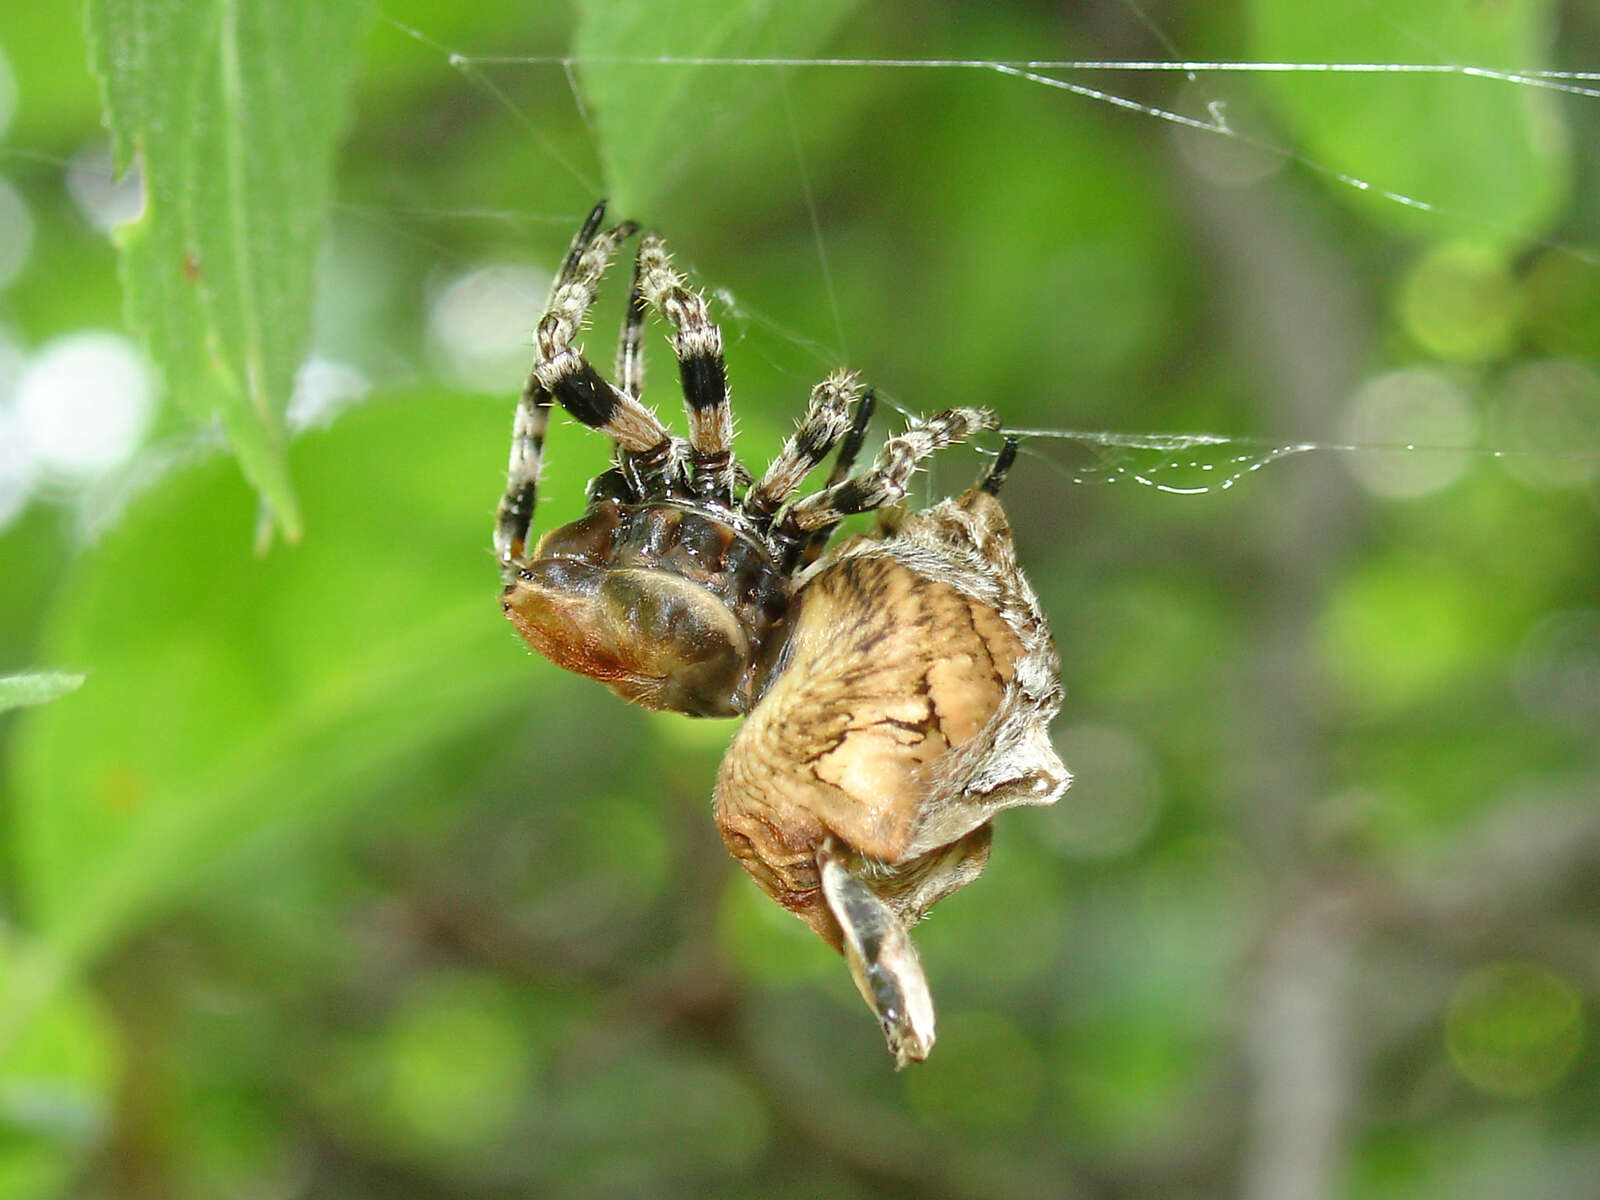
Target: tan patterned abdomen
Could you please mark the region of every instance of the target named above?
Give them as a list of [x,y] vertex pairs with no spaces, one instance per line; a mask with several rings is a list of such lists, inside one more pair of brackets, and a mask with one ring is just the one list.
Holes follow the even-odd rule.
[[961,751],[987,730],[1013,682],[1023,644],[996,611],[946,584],[922,576],[892,556],[855,556],[833,563],[808,584],[793,635],[790,660],[736,736],[719,770],[715,814],[724,842],[763,889],[835,943],[838,934],[817,895],[816,846],[830,833],[867,858],[905,871],[884,873],[885,894],[918,893],[916,906],[925,909],[938,895],[920,895],[925,872],[912,859],[936,858],[949,872],[954,860],[973,860],[961,883],[974,876],[988,853],[984,811],[943,848],[909,854],[930,816],[929,801],[960,767]]

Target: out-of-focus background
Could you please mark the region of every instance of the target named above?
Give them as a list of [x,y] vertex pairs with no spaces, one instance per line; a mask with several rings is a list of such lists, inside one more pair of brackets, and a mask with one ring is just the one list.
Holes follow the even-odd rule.
[[[1580,3],[893,3],[783,7],[383,0],[364,36],[337,155],[287,459],[304,534],[286,546],[214,428],[171,401],[125,317],[112,230],[140,210],[138,180],[115,182],[82,30],[47,4],[0,6],[0,671],[83,672],[81,688],[0,722],[4,953],[0,957],[0,1196],[106,1198],[763,1196],[1541,1198],[1592,1196],[1600,1175],[1600,205],[1598,82],[1600,44],[1596,10]],[[907,412],[981,401],[1028,436],[1006,498],[1060,649],[1069,698],[1054,734],[1078,781],[1056,808],[1001,817],[990,871],[918,930],[942,1022],[932,1061],[897,1076],[839,958],[761,896],[725,855],[710,824],[709,788],[732,725],[645,714],[527,654],[500,618],[488,539],[531,328],[569,237],[599,194],[665,233],[724,323],[743,457],[764,463],[825,370],[851,364]],[[537,525],[572,519],[606,451],[597,437],[557,418]],[[1047,68],[960,65],[980,60],[1412,64],[1496,68],[1511,74]],[[681,59],[822,57],[952,61],[948,66],[706,64]],[[676,372],[654,327],[648,398],[677,419]],[[919,483],[929,498],[967,484],[982,456],[947,455]],[[590,343],[609,362],[623,283],[614,277]],[[218,44],[197,2],[194,55]]]

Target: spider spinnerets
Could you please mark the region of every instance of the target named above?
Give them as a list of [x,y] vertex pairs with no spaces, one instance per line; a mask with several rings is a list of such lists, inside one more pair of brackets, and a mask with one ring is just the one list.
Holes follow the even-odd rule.
[[[596,206],[572,244],[535,332],[537,356],[515,414],[507,489],[499,507],[493,543],[503,568],[503,610],[528,644],[560,666],[597,679],[634,704],[700,716],[746,716],[719,768],[713,810],[725,845],[761,888],[843,953],[900,1066],[926,1057],[934,1041],[934,1006],[908,930],[939,900],[977,877],[988,857],[991,816],[1010,806],[1051,804],[1071,781],[1047,734],[1062,701],[1058,662],[1038,601],[1018,566],[998,492],[1017,449],[1010,438],[978,486],[917,513],[896,508],[916,467],[934,452],[997,424],[987,409],[949,408],[888,438],[867,469],[854,472],[874,403],[853,373],[836,370],[815,387],[796,429],[758,480],[735,458],[721,335],[701,294],[688,287],[654,233],[641,238],[612,383],[575,346],[608,263],[638,227],[628,221],[603,230],[604,203]],[[554,403],[613,441],[613,466],[590,483],[586,515],[528,545],[548,417]],[[672,326],[690,437],[676,437],[641,400],[643,324],[652,309]],[[878,510],[873,533],[831,541],[845,516]],[[808,496],[796,495],[808,474],[837,450],[826,485]]]

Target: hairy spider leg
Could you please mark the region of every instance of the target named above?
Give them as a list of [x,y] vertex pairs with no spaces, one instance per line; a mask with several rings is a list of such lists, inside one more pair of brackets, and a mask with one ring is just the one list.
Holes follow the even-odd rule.
[[663,315],[674,331],[673,344],[689,420],[689,454],[691,485],[697,494],[729,504],[736,475],[732,451],[733,430],[721,331],[711,318],[703,294],[690,288],[672,264],[661,237],[647,233],[641,241],[638,257],[638,282],[645,301]]
[[559,281],[573,277],[578,271],[580,258],[594,239],[604,218],[607,202],[603,199],[596,204],[571,242],[556,281],[552,286],[552,292]]
[[532,371],[536,381],[577,420],[604,433],[651,468],[664,468],[672,456],[672,437],[656,416],[635,398],[604,379],[573,343],[586,322],[599,283],[621,243],[637,230],[633,223],[625,222],[596,235],[575,255],[568,254],[572,270],[564,269],[553,288],[549,304],[536,329],[535,340],[538,356]]
[[[855,411],[851,426],[840,445],[833,467],[824,487],[832,487],[847,478],[853,469],[865,440],[867,428],[876,408],[876,393],[868,387]],[[820,557],[839,526],[836,522],[813,531],[804,545],[792,544],[789,548],[785,564],[791,571],[808,566]]]
[[508,581],[514,570],[513,563],[523,557],[537,499],[537,484],[551,404],[551,396],[530,377],[522,392],[514,417],[512,434],[507,488],[498,505],[493,545]]
[[978,431],[995,428],[999,421],[989,409],[949,408],[923,421],[912,422],[903,433],[887,439],[869,470],[832,485],[792,505],[779,525],[781,535],[798,538],[837,523],[846,516],[878,509],[901,500],[916,466],[941,448],[963,441]]
[[597,205],[572,243],[535,332],[536,360],[522,391],[514,420],[506,491],[498,507],[493,546],[507,573],[524,554],[536,506],[538,481],[551,402],[559,402],[577,420],[606,434],[625,452],[643,475],[659,478],[667,473],[676,457],[674,438],[640,400],[605,381],[573,345],[594,301],[596,289],[619,245],[636,231],[636,225],[626,222],[599,233],[605,205]]
[[[637,400],[643,393],[645,370],[643,336],[648,310],[640,287],[640,265],[636,255],[618,347],[614,372],[623,393]],[[613,460],[622,497],[629,500],[640,500],[648,489],[649,484],[633,455],[617,443],[614,447]]]
[[642,350],[643,333],[647,312],[640,284],[640,264],[636,258],[617,355],[615,372],[621,391],[637,400],[642,394],[644,378],[644,362]]
[[745,510],[764,524],[784,501],[798,489],[806,477],[851,430],[851,407],[863,390],[854,372],[836,369],[812,389],[808,404],[795,429],[774,458],[759,481],[746,493],[743,504]]
[[856,409],[849,429],[839,447],[838,454],[825,486],[833,486],[846,478],[853,469],[865,440],[866,431],[876,408],[876,393],[870,386],[864,392]]

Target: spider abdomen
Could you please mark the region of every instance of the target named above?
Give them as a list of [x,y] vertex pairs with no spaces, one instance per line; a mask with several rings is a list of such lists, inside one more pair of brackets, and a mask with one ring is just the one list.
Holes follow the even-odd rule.
[[609,499],[596,502],[582,518],[545,535],[502,592],[502,608],[529,645],[559,666],[599,680],[635,704],[701,716],[731,716],[747,710],[765,682],[774,636],[788,604],[788,585],[763,548],[728,522],[674,503],[625,505]]
[[725,843],[763,888],[833,942],[838,933],[817,892],[816,847],[831,836],[873,865],[874,890],[908,922],[916,922],[934,901],[976,876],[987,856],[989,817],[1008,806],[1051,802],[1068,779],[1047,740],[1037,745],[1034,732],[1060,703],[1054,654],[1025,583],[995,590],[977,568],[983,554],[1010,553],[1009,531],[994,497],[977,491],[907,518],[891,536],[845,542],[801,588],[783,667],[730,745],[717,780],[716,815]]

